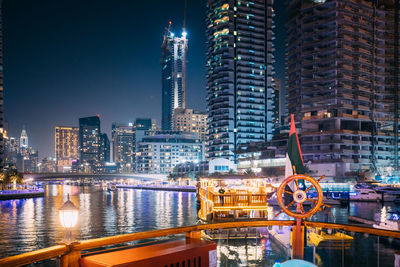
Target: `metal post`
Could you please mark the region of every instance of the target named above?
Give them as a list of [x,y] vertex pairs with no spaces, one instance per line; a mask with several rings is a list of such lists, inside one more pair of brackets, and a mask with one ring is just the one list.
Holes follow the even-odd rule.
[[380,265],[380,254],[379,256],[380,252],[380,238],[378,235],[378,242],[377,257],[378,265],[377,266],[379,267]]
[[313,264],[316,264],[315,253],[316,255],[316,247],[314,244],[313,249]]
[[[297,217],[296,222],[297,223],[293,226],[292,239],[292,258],[299,259],[303,259],[304,257],[304,226],[302,226],[302,219],[298,218]],[[300,204],[298,202],[297,207],[297,212],[299,213],[301,212],[300,208]]]
[[[71,250],[68,252],[60,257],[57,261],[57,266],[64,267],[78,267],[80,266],[81,252],[80,250]],[[69,245],[70,250],[71,248],[71,245]]]
[[[345,266],[344,263],[344,235],[342,235],[342,266],[344,267]],[[345,234],[343,232],[340,233]]]

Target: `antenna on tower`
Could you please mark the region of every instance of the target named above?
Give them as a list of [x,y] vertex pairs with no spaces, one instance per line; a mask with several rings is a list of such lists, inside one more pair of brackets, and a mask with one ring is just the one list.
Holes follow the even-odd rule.
[[186,27],[186,19],[187,5],[187,0],[184,0],[184,13],[183,26],[183,30],[185,33]]
[[170,33],[171,27],[171,25],[172,23],[170,19],[168,23],[168,28],[165,28],[166,32],[167,37]]

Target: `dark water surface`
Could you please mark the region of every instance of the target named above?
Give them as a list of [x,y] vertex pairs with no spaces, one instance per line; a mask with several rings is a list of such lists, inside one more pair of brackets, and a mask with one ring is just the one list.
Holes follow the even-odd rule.
[[196,202],[194,193],[141,190],[119,190],[110,192],[104,191],[97,187],[49,185],[46,188],[46,196],[41,198],[0,201],[0,258],[34,250],[54,245],[64,238],[64,231],[59,222],[58,210],[67,199],[67,194],[71,194],[71,200],[79,209],[79,222],[73,233],[74,237],[79,240],[166,228],[196,224]]
[[[45,197],[28,199],[0,201],[0,258],[51,246],[63,239],[64,231],[59,222],[58,210],[67,199],[67,194],[71,194],[71,199],[79,209],[80,215],[78,224],[73,233],[74,237],[79,240],[158,229],[197,224],[195,193],[159,191],[127,189],[110,192],[104,191],[99,187],[91,187],[59,185],[47,185]],[[313,255],[317,254],[319,266],[377,266],[377,247],[384,253],[379,258],[382,266],[392,266],[393,251],[397,248],[395,244],[386,245],[382,244],[378,247],[373,236],[356,236],[357,240],[352,246],[352,250],[329,250],[317,248],[314,252],[312,248],[306,248],[306,259],[312,261]],[[289,258],[272,240],[249,240],[245,242],[227,240],[219,241],[218,251],[219,265],[224,266],[272,266],[275,261],[283,261]],[[313,216],[312,221],[326,221],[340,223],[348,223],[347,216],[352,215],[372,220],[381,218],[382,205],[378,203],[351,203],[350,208],[335,206],[331,209],[331,214],[319,213]],[[386,211],[400,210],[400,207],[393,204],[385,204]],[[355,255],[361,252],[365,253],[363,257],[368,263],[354,260]],[[279,219],[289,219],[286,215],[280,214]],[[337,264],[331,262],[333,257],[338,259]]]

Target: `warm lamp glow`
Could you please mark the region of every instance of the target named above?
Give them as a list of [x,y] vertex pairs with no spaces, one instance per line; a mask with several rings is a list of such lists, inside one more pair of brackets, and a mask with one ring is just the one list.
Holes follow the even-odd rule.
[[61,225],[65,228],[71,228],[75,226],[78,220],[78,212],[77,210],[73,210],[69,211],[67,210],[61,211],[61,209],[59,214]]
[[62,226],[67,229],[71,228],[75,226],[78,220],[78,210],[75,206],[70,200],[69,198],[69,194],[68,193],[68,198],[67,200],[60,209],[59,212],[60,221]]

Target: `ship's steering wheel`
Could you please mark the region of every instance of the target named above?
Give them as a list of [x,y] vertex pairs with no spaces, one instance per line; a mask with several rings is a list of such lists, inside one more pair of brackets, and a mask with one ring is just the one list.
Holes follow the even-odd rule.
[[[311,216],[318,211],[323,203],[323,192],[321,187],[318,182],[325,177],[323,176],[317,180],[307,175],[303,174],[296,174],[286,178],[279,187],[277,191],[277,199],[280,206],[283,212],[292,217],[302,219],[306,218]],[[313,188],[315,188],[317,195],[317,199],[315,200],[307,197],[307,192]],[[307,181],[312,184],[307,188],[303,188],[299,187],[299,180]],[[292,196],[293,200],[286,206],[283,198],[285,194]],[[290,182],[295,188],[294,192],[288,191],[286,187]],[[288,209],[294,204],[296,204],[295,211]],[[309,206],[303,204],[310,204],[310,208]],[[308,201],[308,203],[304,202]]]

